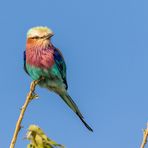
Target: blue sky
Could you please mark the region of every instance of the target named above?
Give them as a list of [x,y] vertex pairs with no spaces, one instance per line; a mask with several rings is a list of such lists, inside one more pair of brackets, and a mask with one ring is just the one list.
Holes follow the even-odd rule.
[[114,0],[106,0],[102,1],[96,0],[78,0],[72,1],[64,0],[60,1],[56,0],[28,1],[30,0],[21,1],[17,0],[13,1],[4,0],[0,6],[0,30],[1,52],[0,65],[1,69],[0,86],[1,94],[0,115],[1,119],[0,126],[0,147],[8,148],[10,143],[19,113],[19,108],[23,105],[31,80],[25,73],[23,69],[23,52],[25,48],[27,30],[31,27],[43,25],[52,28],[56,35],[51,39],[56,47],[60,48],[65,58],[67,65],[67,74],[69,86],[69,92],[79,107],[85,117],[86,121],[93,127],[94,133],[89,132],[75,115],[56,94],[48,92],[47,90],[37,87],[36,91],[40,99],[32,101],[27,110],[22,125],[25,127],[20,131],[16,145],[16,148],[25,148],[28,142],[27,140],[23,140],[28,126],[31,124],[37,124],[53,139],[60,143],[64,144],[68,148],[88,148],[92,147],[103,148],[134,148],[139,147],[142,139],[142,128],[144,128],[148,119],[148,50],[148,1],[144,0],[126,0],[122,1]]

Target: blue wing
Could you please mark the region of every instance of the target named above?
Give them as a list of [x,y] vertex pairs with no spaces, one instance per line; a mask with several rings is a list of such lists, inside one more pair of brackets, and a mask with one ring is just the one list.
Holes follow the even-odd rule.
[[66,78],[66,65],[62,54],[59,49],[55,48],[54,49],[54,60],[57,66],[62,77],[63,81],[66,86],[66,89],[68,89],[68,86]]
[[25,72],[29,75],[29,74],[26,68],[26,51],[24,51],[24,68]]

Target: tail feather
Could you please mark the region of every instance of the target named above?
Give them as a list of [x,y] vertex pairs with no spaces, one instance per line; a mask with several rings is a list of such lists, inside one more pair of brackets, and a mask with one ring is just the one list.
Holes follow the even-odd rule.
[[80,117],[78,113],[76,113],[77,115],[83,123],[87,129],[91,131],[92,133],[93,131],[93,129],[88,125],[84,119],[83,117],[82,119],[81,115]]
[[60,95],[60,96],[69,107],[73,110],[83,123],[86,127],[87,129],[93,132],[93,130],[85,121],[83,116],[78,108],[78,106],[76,104],[68,94],[64,94],[66,95]]

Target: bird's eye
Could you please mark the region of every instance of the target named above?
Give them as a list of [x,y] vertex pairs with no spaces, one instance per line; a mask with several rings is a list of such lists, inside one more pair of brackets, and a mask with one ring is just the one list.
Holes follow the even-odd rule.
[[33,36],[35,37],[32,37],[32,39],[39,39],[41,37],[37,36]]
[[43,36],[39,38],[43,39],[45,37]]

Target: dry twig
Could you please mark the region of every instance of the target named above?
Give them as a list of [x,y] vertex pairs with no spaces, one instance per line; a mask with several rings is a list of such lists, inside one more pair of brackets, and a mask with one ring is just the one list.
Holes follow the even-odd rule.
[[10,144],[10,148],[14,148],[17,138],[19,132],[21,128],[21,123],[24,116],[24,114],[28,105],[31,100],[37,97],[38,96],[34,93],[36,85],[39,83],[42,78],[41,79],[33,81],[32,82],[30,86],[30,91],[27,96],[26,99],[26,100],[23,106],[22,106],[20,114],[18,120],[16,124],[16,126],[13,136],[12,140]]
[[148,134],[148,122],[147,124],[147,128],[143,130],[143,138],[142,143],[140,148],[144,148],[147,142]]

